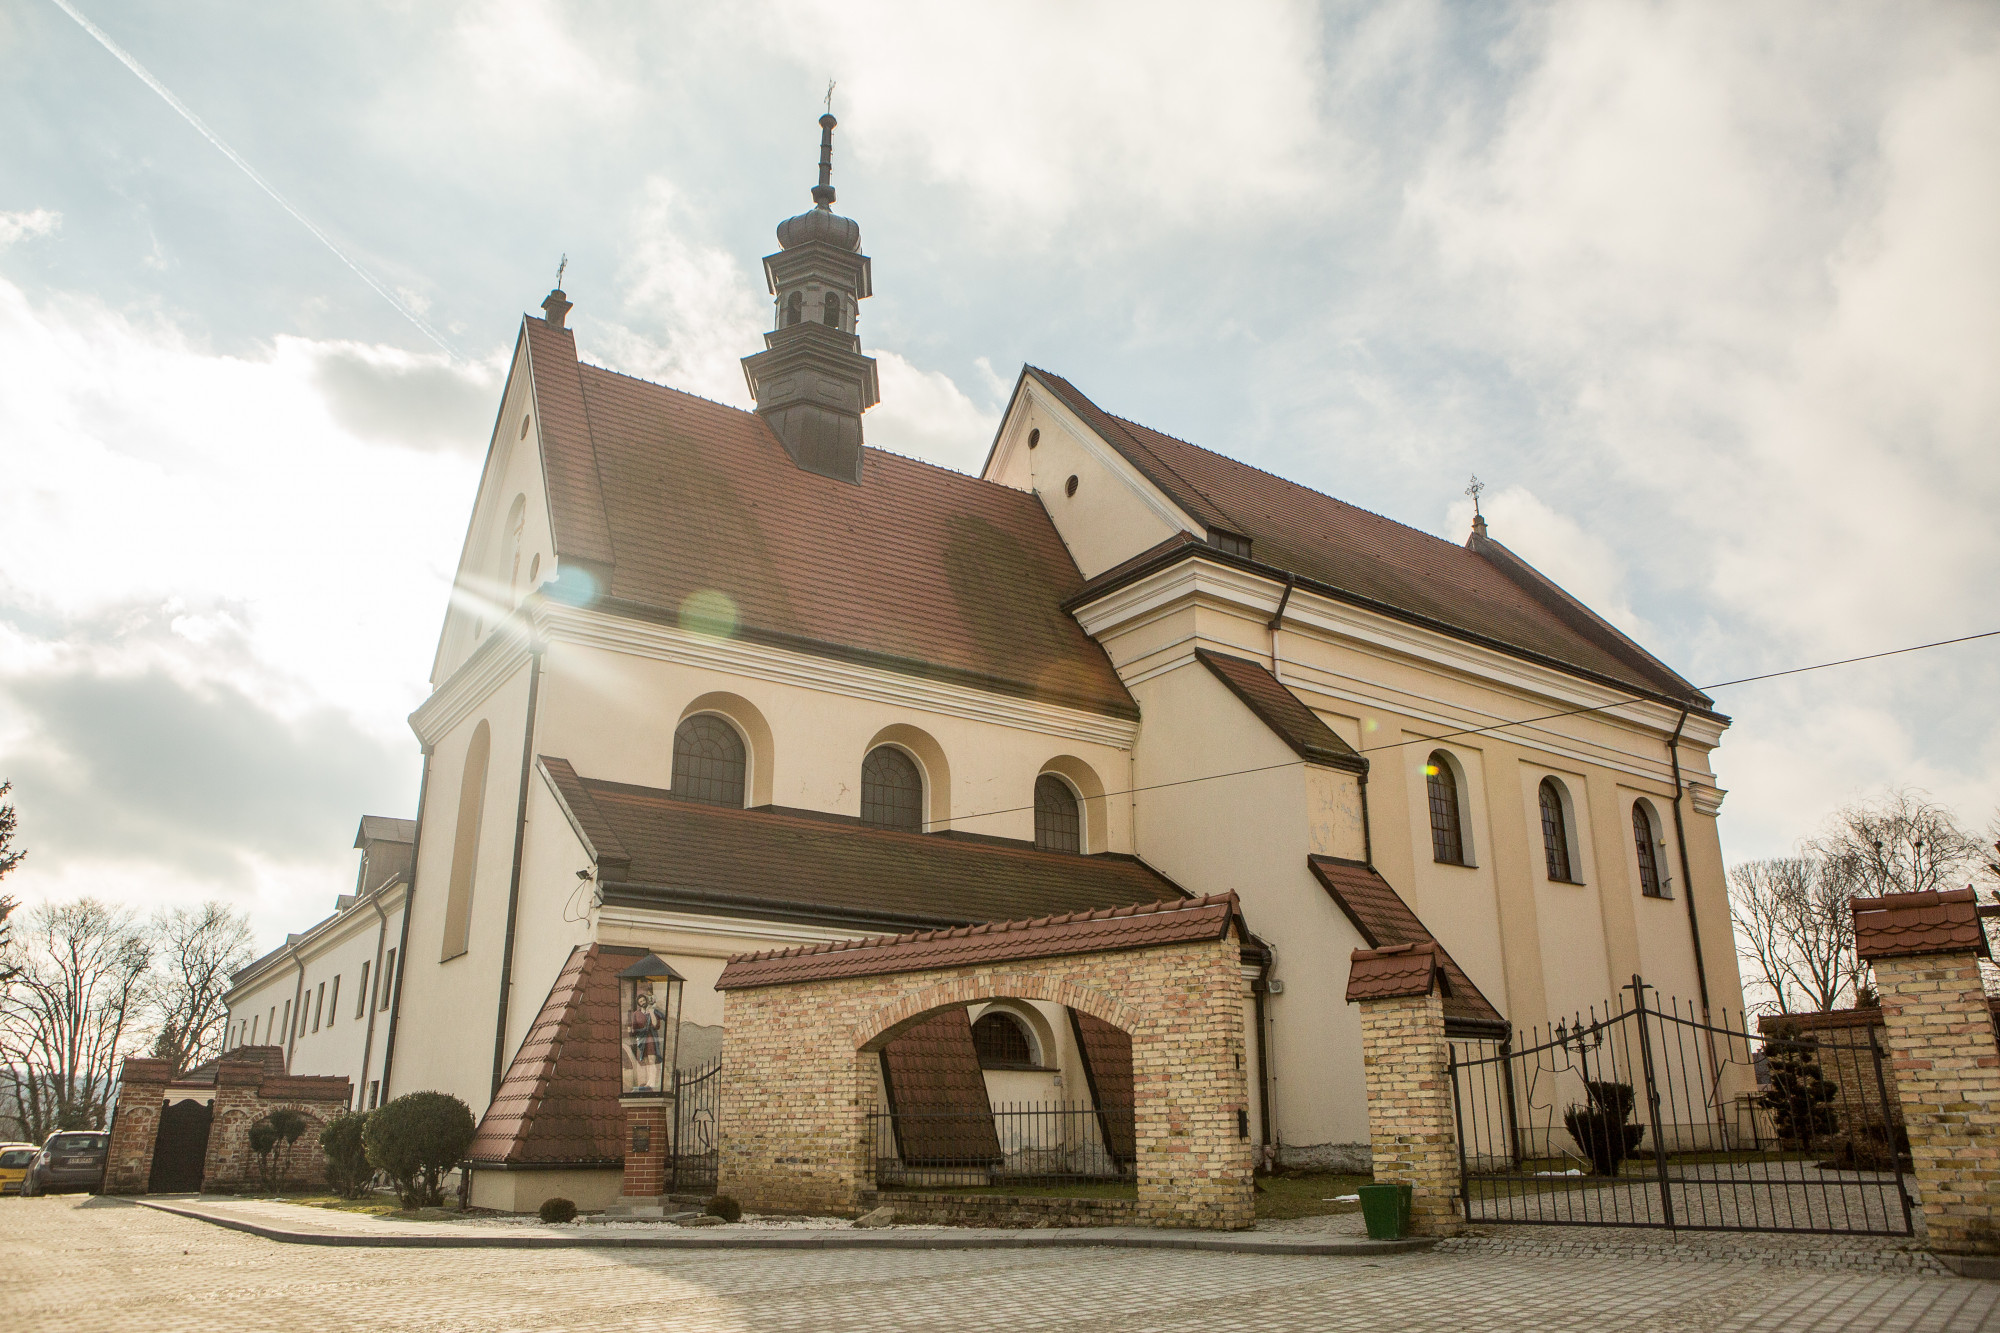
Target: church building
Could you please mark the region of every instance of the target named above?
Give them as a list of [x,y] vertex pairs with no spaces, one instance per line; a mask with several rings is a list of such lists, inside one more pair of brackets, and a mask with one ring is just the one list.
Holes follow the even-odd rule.
[[[1268,1163],[1366,1166],[1368,1137],[1358,1017],[1343,995],[1352,950],[1434,939],[1450,954],[1452,1030],[1487,1037],[1603,1003],[1635,974],[1688,1003],[1740,1011],[1710,757],[1728,723],[1707,696],[1475,525],[1463,544],[1442,540],[1111,413],[1059,373],[1023,367],[978,477],[868,447],[864,427],[879,384],[857,329],[872,279],[858,224],[834,211],[828,115],[812,208],[781,223],[765,266],[773,327],[742,361],[756,410],[743,411],[583,361],[562,290],[523,320],[416,732],[425,766],[399,938],[381,1098],[435,1088],[463,1098],[482,1124],[471,1154],[473,1203],[525,1210],[556,1194],[596,1208],[620,1192],[618,972],[651,954],[685,978],[672,1064],[729,1075],[719,974],[730,956],[820,942],[1100,910],[1234,891],[1241,902],[1251,1105],[1244,1128]],[[883,1052],[882,1097],[1072,1103],[1117,1096],[1116,1033],[1042,1001],[956,1007]]]

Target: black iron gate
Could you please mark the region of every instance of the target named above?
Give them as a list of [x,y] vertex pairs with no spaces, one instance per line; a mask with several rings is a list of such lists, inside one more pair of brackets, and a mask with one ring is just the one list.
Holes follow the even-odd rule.
[[148,1193],[186,1193],[199,1191],[204,1179],[205,1159],[212,1117],[212,1105],[192,1100],[183,1100],[166,1106],[159,1121],[148,1185]]
[[676,1070],[674,1077],[675,1105],[670,1192],[712,1192],[716,1186],[719,1157],[718,1122],[721,1060],[694,1070]]
[[1469,1222],[1641,1226],[1697,1230],[1912,1234],[1912,1211],[1905,1181],[1908,1145],[1875,1026],[1801,1029],[1778,1022],[1759,1035],[1722,1017],[1705,1023],[1691,1006],[1657,1001],[1637,975],[1616,1004],[1502,1041],[1453,1041],[1450,1067],[1458,1132],[1462,1199]]

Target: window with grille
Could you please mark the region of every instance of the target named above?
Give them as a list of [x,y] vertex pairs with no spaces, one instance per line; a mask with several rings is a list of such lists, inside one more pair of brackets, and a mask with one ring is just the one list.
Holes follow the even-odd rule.
[[389,949],[385,957],[385,963],[380,975],[381,983],[381,995],[377,1006],[378,1012],[388,1008],[393,998],[393,988],[395,975],[396,949]]
[[901,750],[891,746],[879,746],[864,758],[861,787],[861,818],[864,823],[881,827],[914,832],[922,831],[923,821],[923,780],[916,763]]
[[1632,822],[1639,869],[1642,894],[1649,897],[1662,898],[1667,896],[1660,870],[1657,839],[1651,816],[1643,803],[1635,802],[1632,808]]
[[1034,811],[1036,844],[1039,849],[1075,853],[1081,851],[1081,822],[1078,802],[1074,791],[1060,778],[1050,774],[1042,774],[1036,780]]
[[981,1068],[1005,1068],[1035,1065],[1034,1052],[1027,1034],[1018,1019],[1002,1011],[989,1011],[972,1025],[973,1043]]
[[700,714],[683,721],[675,732],[671,791],[677,796],[698,802],[740,808],[744,805],[746,750],[740,734],[728,722],[712,714]]
[[1540,810],[1548,878],[1555,881],[1574,882],[1572,870],[1566,812],[1561,791],[1554,779],[1546,777],[1540,784],[1539,794]]
[[1457,780],[1451,763],[1443,752],[1432,752],[1425,767],[1435,861],[1450,864],[1465,865],[1462,817]]

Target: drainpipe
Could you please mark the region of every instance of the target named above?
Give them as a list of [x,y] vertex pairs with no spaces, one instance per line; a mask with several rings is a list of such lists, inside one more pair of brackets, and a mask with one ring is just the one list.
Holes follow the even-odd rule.
[[1287,573],[1283,594],[1274,614],[1267,624],[1267,628],[1270,634],[1272,674],[1281,679],[1278,643],[1278,634],[1288,603],[1296,584],[1296,574]]
[[1358,776],[1358,788],[1361,807],[1364,841],[1364,862],[1372,871],[1372,837],[1368,797],[1368,775],[1365,768]]
[[534,740],[543,650],[537,646],[531,656],[531,669],[522,754],[511,874],[504,934],[489,1102],[498,1092],[505,1070],[505,1031],[507,1023],[525,836],[525,822],[534,754]]
[[387,915],[382,907],[379,892],[371,901],[379,919],[377,948],[372,975],[374,979],[373,985],[364,986],[363,1004],[368,1019],[364,1044],[364,1056],[356,1089],[356,1110],[365,1110],[367,1075],[371,1060],[377,1008],[373,999],[382,986],[381,972],[386,942]]
[[1268,942],[1260,940],[1263,958],[1259,977],[1253,988],[1254,1015],[1257,1031],[1256,1044],[1259,1078],[1260,1133],[1267,1165],[1274,1170],[1276,1165],[1276,1147],[1272,1130],[1272,1088],[1275,1078],[1271,1071],[1265,1030],[1267,1021],[1266,998],[1270,988],[1270,979],[1275,967],[1276,951]]
[[1684,824],[1682,806],[1685,793],[1678,754],[1678,746],[1689,712],[1688,706],[1683,705],[1674,731],[1666,743],[1670,753],[1675,791],[1673,802],[1673,817],[1682,871],[1682,885],[1689,923],[1704,1023],[1710,1022],[1710,1006],[1703,952],[1700,938]]
[[390,988],[390,1017],[386,1034],[383,1072],[381,1082],[381,1102],[386,1103],[390,1098],[391,1077],[400,1012],[401,980],[407,969],[408,950],[424,818],[433,754],[429,743],[422,745],[423,763],[408,883],[406,888],[395,976],[386,980],[378,978],[378,985],[387,984]]
[[289,1075],[296,1033],[302,1024],[302,1003],[304,968],[303,960],[289,935],[285,948],[292,956],[297,972],[294,1005],[288,1019],[285,1047],[285,1070]]

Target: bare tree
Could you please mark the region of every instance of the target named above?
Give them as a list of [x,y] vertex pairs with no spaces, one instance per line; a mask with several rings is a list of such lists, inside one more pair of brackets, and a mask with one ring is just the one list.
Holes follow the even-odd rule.
[[1815,856],[1798,856],[1740,863],[1729,870],[1731,913],[1742,961],[1752,966],[1773,994],[1780,1012],[1830,1009],[1862,984],[1864,974],[1854,946],[1854,926],[1849,902],[1855,887],[1845,865]]
[[222,1001],[230,986],[230,975],[250,960],[252,934],[247,914],[236,912],[214,900],[195,908],[177,908],[157,913],[148,928],[159,973],[152,984],[150,1009],[157,1033],[152,1054],[172,1060],[177,1074],[221,1052],[227,1015]]
[[1820,834],[1806,843],[1809,850],[1839,867],[1858,897],[1960,888],[1983,851],[1978,839],[1961,826],[1952,810],[1915,788],[1891,788],[1872,798],[1854,802],[1834,812]]
[[[0,803],[0,879],[12,871],[26,855],[25,849],[16,849],[13,844],[17,828],[17,816],[12,803]],[[16,975],[8,947],[12,931],[8,920],[18,904],[12,897],[0,896],[0,989]],[[11,790],[11,782],[0,782],[0,797],[5,797]]]
[[151,959],[146,939],[130,914],[85,897],[72,903],[41,903],[28,914],[19,938],[9,943],[12,964],[20,970],[0,998],[0,1070],[26,1138],[38,1142],[57,1129],[103,1127],[119,1059],[136,1036]]

